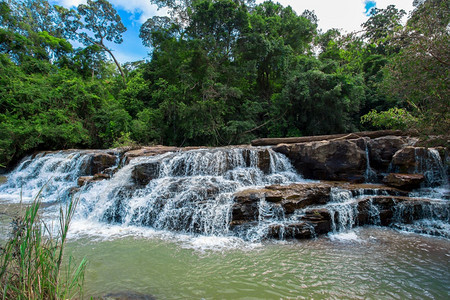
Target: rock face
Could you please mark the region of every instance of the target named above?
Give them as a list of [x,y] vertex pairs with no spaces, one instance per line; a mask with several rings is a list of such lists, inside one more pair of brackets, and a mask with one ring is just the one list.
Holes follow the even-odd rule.
[[408,144],[406,138],[399,136],[386,136],[378,138],[370,140],[368,143],[369,147],[369,152],[370,166],[378,172],[387,172],[389,166],[395,153],[403,148]]
[[411,190],[417,188],[419,188],[421,184],[424,180],[425,179],[424,175],[420,174],[407,174],[393,173],[389,173],[383,180],[384,183],[389,186],[399,188],[405,190]]
[[[238,230],[242,227],[249,226],[255,226],[265,217],[259,215],[262,201],[270,204],[273,211],[282,211],[284,221],[277,222],[269,226],[267,230],[267,237],[279,239],[291,238],[300,239],[307,239],[334,231],[344,225],[348,228],[365,225],[371,225],[390,226],[397,223],[410,223],[425,217],[429,217],[449,222],[450,202],[410,198],[406,192],[390,187],[379,185],[351,184],[344,184],[336,182],[323,182],[318,183],[291,184],[287,186],[273,185],[258,189],[252,189],[239,192],[234,195],[234,204],[232,208],[232,219],[230,225],[233,230]],[[337,198],[341,193],[345,195],[344,199],[345,205]]]
[[274,150],[283,153],[288,156],[299,173],[300,173],[306,178],[324,180],[340,180],[345,181],[360,182],[364,181],[364,174],[366,169],[367,161],[365,149],[366,147],[366,141],[362,138],[352,140],[323,141],[286,145],[281,145],[274,148]]
[[92,158],[91,161],[90,166],[91,164],[91,169],[90,173],[92,174],[96,174],[101,173],[107,169],[112,167],[116,165],[117,163],[117,158],[115,155],[106,153],[95,153]]
[[152,162],[150,163],[145,163],[137,165],[133,168],[131,176],[135,183],[139,185],[146,185],[152,180],[158,177],[159,173],[159,163],[157,162]]
[[[350,135],[342,139],[306,142],[291,144],[280,144],[273,147],[274,151],[282,153],[289,157],[297,171],[306,178],[320,180],[333,180],[355,182],[373,182],[382,183],[387,173],[420,174],[426,176],[422,185],[429,186],[443,185],[448,179],[448,167],[450,159],[446,148],[442,147],[432,148],[417,147],[411,146],[417,143],[418,139],[404,136],[384,136],[371,139],[367,137],[350,139]],[[416,188],[421,185],[405,185],[395,185],[406,189]]]

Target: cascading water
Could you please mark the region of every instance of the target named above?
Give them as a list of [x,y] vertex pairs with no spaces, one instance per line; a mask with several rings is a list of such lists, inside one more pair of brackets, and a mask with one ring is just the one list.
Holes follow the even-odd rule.
[[[80,198],[80,213],[90,220],[99,220],[127,225],[144,225],[152,228],[210,235],[227,235],[229,228],[230,214],[233,203],[233,194],[240,189],[271,184],[284,184],[301,181],[301,177],[295,172],[286,157],[269,149],[223,148],[211,150],[196,150],[177,153],[169,153],[159,156],[137,158],[118,171],[111,180],[94,183],[78,194]],[[148,183],[139,181],[139,172],[152,173],[153,178]],[[140,187],[135,181],[141,182]]]
[[14,171],[8,176],[8,180],[6,184],[0,186],[0,198],[4,199],[19,200],[28,200],[33,199],[40,191],[44,202],[51,202],[61,200],[65,200],[71,187],[75,186],[78,177],[86,174],[86,167],[91,157],[87,152],[77,151],[59,151],[61,152],[44,153],[40,153],[34,157],[30,156],[25,157]]
[[[232,147],[173,152],[152,156],[143,156],[132,159],[119,169],[119,155],[117,155],[112,178],[101,181],[88,183],[80,189],[77,183],[79,176],[93,175],[89,167],[95,154],[106,153],[79,150],[41,153],[34,157],[26,157],[9,176],[7,183],[0,186],[0,198],[18,202],[21,192],[25,200],[33,198],[42,189],[42,199],[46,202],[66,201],[71,194],[80,199],[75,222],[79,224],[116,224],[122,227],[148,227],[159,230],[214,236],[237,236],[246,240],[255,241],[271,236],[270,231],[277,227],[279,237],[289,237],[299,230],[309,231],[312,238],[316,235],[314,226],[305,221],[314,209],[325,209],[331,217],[331,232],[338,233],[366,224],[381,225],[382,205],[374,200],[378,197],[389,198],[391,194],[382,189],[368,188],[354,189],[332,188],[327,204],[312,206],[286,214],[282,206],[261,198],[255,202],[257,214],[256,220],[230,229],[235,194],[241,190],[254,189],[273,184],[287,185],[292,183],[305,182],[295,171],[287,157],[268,148],[246,147]],[[447,236],[449,231],[448,202],[444,197],[437,195],[435,201],[423,201],[414,206],[395,203],[395,213],[392,224],[400,229],[407,229],[405,223],[417,232],[419,227],[426,228],[420,232],[429,232]],[[425,170],[438,170],[425,175],[433,181],[447,182],[446,171],[437,151],[431,151],[428,160],[421,163]],[[409,195],[421,198],[433,198],[421,191]],[[444,233],[437,232],[439,225]],[[291,226],[287,235],[284,230]],[[440,169],[429,167],[439,165]],[[415,216],[411,220],[405,216]],[[371,170],[369,162],[366,169]]]

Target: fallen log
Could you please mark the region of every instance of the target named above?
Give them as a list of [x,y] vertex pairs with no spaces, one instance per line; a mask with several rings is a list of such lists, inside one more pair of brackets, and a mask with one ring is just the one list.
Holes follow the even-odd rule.
[[311,136],[299,137],[277,138],[268,138],[256,139],[251,142],[251,146],[268,146],[282,144],[289,144],[310,142],[319,141],[331,140],[338,139],[353,139],[361,137],[376,138],[386,136],[399,136],[406,135],[406,133],[400,130],[381,130],[379,131],[367,131],[351,133],[341,134],[325,135]]

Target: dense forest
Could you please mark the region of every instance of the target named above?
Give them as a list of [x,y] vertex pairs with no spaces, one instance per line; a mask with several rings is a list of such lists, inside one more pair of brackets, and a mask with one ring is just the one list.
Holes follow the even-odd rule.
[[413,1],[415,8],[404,25],[401,21],[406,13],[392,5],[384,9],[373,8],[361,32],[345,34],[336,29],[323,32],[318,29],[318,20],[313,11],[306,10],[300,15],[290,8],[268,1],[258,5],[250,0],[154,0],[150,1],[169,11],[167,16],[156,16],[147,20],[140,29],[140,37],[150,53],[147,60],[120,64],[104,41],[123,43],[122,35],[126,30],[118,14],[107,0],[90,0],[74,9],[52,6],[45,0],[5,0],[0,3],[0,164],[6,166],[28,152],[74,147],[99,148],[138,144],[193,145],[224,145],[246,143],[256,137],[280,137],[338,133],[379,128],[394,128],[415,130],[424,135],[449,134],[449,32],[450,2],[446,0]]

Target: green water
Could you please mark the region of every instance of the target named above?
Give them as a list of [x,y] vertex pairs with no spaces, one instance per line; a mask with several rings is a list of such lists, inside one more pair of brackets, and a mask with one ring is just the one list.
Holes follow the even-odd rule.
[[132,292],[152,295],[158,299],[449,299],[449,271],[450,241],[441,239],[397,232],[389,229],[363,228],[350,233],[351,240],[331,240],[327,237],[309,241],[282,243],[264,243],[260,245],[241,245],[236,248],[222,248],[218,250],[201,250],[205,247],[193,247],[189,241],[169,241],[157,238],[129,237],[117,238],[112,240],[96,241],[91,238],[78,239],[69,243],[68,252],[78,257],[87,256],[89,264],[86,276],[85,296],[101,296],[109,293]]

